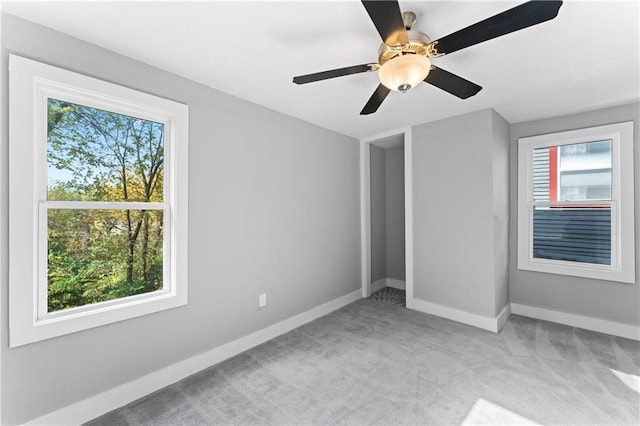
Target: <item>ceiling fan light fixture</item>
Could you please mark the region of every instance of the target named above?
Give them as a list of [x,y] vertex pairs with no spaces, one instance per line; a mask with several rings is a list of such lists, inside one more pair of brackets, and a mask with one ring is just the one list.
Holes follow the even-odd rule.
[[431,68],[431,61],[425,56],[417,54],[405,54],[397,56],[386,62],[381,66],[378,72],[380,81],[384,86],[391,90],[405,92],[411,88],[415,87],[421,83],[427,76]]

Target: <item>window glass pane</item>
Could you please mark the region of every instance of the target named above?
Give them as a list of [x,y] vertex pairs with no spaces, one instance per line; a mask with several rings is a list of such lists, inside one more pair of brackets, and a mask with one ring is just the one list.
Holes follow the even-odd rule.
[[604,170],[590,170],[561,172],[560,177],[560,200],[611,200],[611,169]]
[[560,147],[560,165],[561,169],[566,170],[602,168],[611,168],[611,152],[612,140],[596,141],[578,144],[564,145]]
[[133,201],[162,201],[164,158],[164,128],[163,124],[103,110],[49,98],[48,103],[47,154],[47,170],[48,200]]
[[564,145],[560,147],[559,164],[559,180],[560,200],[611,200],[611,194],[612,140],[605,140],[578,144]]
[[597,208],[562,208],[534,207],[533,216],[533,257],[538,258],[611,265],[611,207]]
[[606,140],[533,149],[533,201],[551,201],[610,200],[611,194],[612,140]]
[[48,312],[56,311],[158,290],[163,288],[163,212],[159,210],[87,210],[48,209],[48,252],[47,269],[48,291]]

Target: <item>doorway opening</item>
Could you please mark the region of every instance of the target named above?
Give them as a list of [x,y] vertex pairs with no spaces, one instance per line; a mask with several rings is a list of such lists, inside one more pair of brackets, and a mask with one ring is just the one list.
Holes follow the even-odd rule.
[[407,297],[412,297],[407,291],[407,257],[406,188],[405,147],[406,131],[363,141],[363,178],[366,183],[364,190],[366,196],[364,201],[363,232],[366,236],[364,240],[366,247],[366,260],[363,265],[363,295],[395,304],[406,304]]

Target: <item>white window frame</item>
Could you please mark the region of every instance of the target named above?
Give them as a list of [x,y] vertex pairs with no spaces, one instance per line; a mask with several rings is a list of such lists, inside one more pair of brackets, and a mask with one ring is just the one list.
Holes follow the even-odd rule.
[[[10,138],[9,195],[10,199],[9,222],[9,291],[9,336],[10,348],[185,305],[188,301],[188,106],[172,101],[14,55],[10,55]],[[132,209],[163,210],[163,290],[47,313],[47,212],[49,208],[71,208],[121,210]],[[47,201],[47,98],[53,98],[164,124],[164,193],[162,202],[107,202]]]
[[[517,259],[518,269],[614,281],[635,284],[634,200],[633,137],[633,122],[619,123],[569,131],[519,138],[518,143],[518,228]],[[611,265],[599,265],[586,263],[537,258],[533,258],[533,150],[542,148],[611,139],[612,141],[612,176],[611,201],[600,202],[611,206],[611,226],[612,230],[611,249]],[[560,201],[552,204],[566,205],[572,203]],[[588,200],[588,204],[598,204],[598,201]],[[586,204],[583,200],[574,202],[579,205]]]

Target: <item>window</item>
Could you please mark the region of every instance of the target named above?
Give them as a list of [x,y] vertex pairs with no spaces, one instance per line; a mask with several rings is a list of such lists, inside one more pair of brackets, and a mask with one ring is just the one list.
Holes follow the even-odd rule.
[[633,189],[633,123],[628,122],[559,133],[520,138],[518,144],[518,268],[528,270],[634,283],[635,279]]
[[19,57],[10,55],[10,343],[12,347],[187,304],[187,206],[188,106]]

